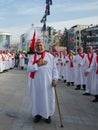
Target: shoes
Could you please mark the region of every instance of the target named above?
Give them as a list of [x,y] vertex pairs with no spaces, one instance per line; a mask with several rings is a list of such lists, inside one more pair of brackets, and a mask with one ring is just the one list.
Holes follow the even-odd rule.
[[86,90],[86,85],[82,85],[83,90]]
[[70,86],[71,85],[70,82],[67,82],[67,86]]
[[96,102],[98,102],[98,99],[95,99],[91,101],[95,103]]
[[49,115],[48,119],[45,119],[45,122],[49,124],[50,122],[51,124],[51,117]]
[[90,93],[85,93],[82,95],[89,96],[90,96]]
[[74,86],[74,82],[71,82],[71,85]]
[[66,80],[64,80],[64,83],[66,83]]
[[[36,115],[34,118],[34,123],[38,123],[41,119],[42,117],[40,115]],[[51,117],[49,115],[48,119],[45,119],[45,122],[49,124],[50,122],[51,124]]]
[[38,123],[41,119],[41,116],[40,115],[36,115],[34,118],[34,123]]

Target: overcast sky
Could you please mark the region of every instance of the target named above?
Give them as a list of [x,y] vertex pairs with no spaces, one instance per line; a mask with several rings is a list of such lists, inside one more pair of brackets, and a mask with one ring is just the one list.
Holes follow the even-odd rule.
[[[12,41],[17,42],[19,42],[20,38],[19,36],[27,31],[31,26],[31,24],[34,24],[34,26],[38,26],[42,27],[43,25],[40,21],[45,13],[45,1],[47,0],[0,0],[0,32],[8,32],[12,34]],[[86,24],[84,25],[94,24],[94,25],[98,24],[98,0],[57,0],[52,0],[53,3],[51,7],[50,8],[50,14],[51,15],[47,16],[47,26],[52,26],[56,29],[59,30],[61,29],[62,31],[65,27],[68,28],[69,28],[74,25],[79,24]]]

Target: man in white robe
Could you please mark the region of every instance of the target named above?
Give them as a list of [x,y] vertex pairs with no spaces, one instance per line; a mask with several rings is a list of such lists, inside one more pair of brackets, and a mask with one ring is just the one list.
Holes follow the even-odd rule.
[[[88,53],[83,60],[82,59],[81,65],[85,64],[85,73],[84,71],[85,75],[88,71],[93,61],[96,56],[96,55],[93,51],[93,47],[92,46],[88,46],[87,49]],[[84,94],[82,95],[90,95],[93,87],[94,78],[93,80],[94,75],[94,71],[93,70],[88,74],[90,75],[86,76],[86,89]]]
[[75,57],[74,61],[75,65],[75,69],[76,73],[75,76],[75,80],[76,88],[74,89],[79,90],[82,88],[85,90],[86,87],[85,82],[84,69],[85,71],[85,65],[81,66],[80,65],[80,64],[85,57],[86,54],[83,52],[83,47],[79,47],[78,49],[78,53]]
[[68,82],[67,81],[67,67],[66,63],[67,55],[67,51],[64,52],[63,63],[63,71],[64,83]]
[[86,73],[85,74],[87,77],[91,71],[94,70],[94,80],[92,89],[91,94],[95,96],[95,99],[92,100],[92,102],[98,102],[98,49],[96,49],[96,56],[93,61],[90,67]]
[[66,76],[67,80],[67,86],[71,86],[70,85],[74,86],[75,76],[75,71],[74,62],[73,62],[75,57],[72,50],[69,50],[69,53],[66,58],[67,74],[67,78]]
[[58,73],[55,61],[53,55],[48,52],[47,53],[44,49],[44,44],[42,40],[38,39],[36,42],[35,49],[35,54],[32,55],[29,59],[27,70],[30,73],[29,78],[29,82],[30,94],[32,109],[32,115],[34,118],[34,122],[36,123],[40,121],[42,119],[40,118],[45,118],[45,120],[47,123],[51,123],[51,116],[54,114],[55,110],[55,100],[54,87],[56,87],[58,78]]

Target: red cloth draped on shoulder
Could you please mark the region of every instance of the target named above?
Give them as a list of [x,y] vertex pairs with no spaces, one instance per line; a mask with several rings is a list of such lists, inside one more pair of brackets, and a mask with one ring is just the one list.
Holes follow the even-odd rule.
[[98,56],[97,54],[96,59],[97,67],[96,74],[98,74]]
[[78,55],[82,56],[80,57],[83,59],[85,54],[83,53]]
[[24,59],[24,54],[22,54],[22,59]]
[[[34,54],[34,60],[32,64],[38,63],[41,59],[44,59],[46,53],[47,52],[43,51],[41,57],[38,59],[36,59],[36,57],[37,53]],[[31,78],[34,79],[35,72],[31,72],[30,75]]]
[[88,53],[89,66],[89,68],[91,64],[94,56],[94,53],[92,53],[90,57]]
[[73,54],[71,57],[69,54],[68,58],[69,56],[70,63],[70,67],[73,67],[73,61],[72,63],[73,58]]

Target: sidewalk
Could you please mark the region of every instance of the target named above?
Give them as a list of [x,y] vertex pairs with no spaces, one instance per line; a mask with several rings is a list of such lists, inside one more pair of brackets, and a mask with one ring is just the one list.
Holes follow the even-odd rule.
[[0,75],[0,130],[62,130],[98,130],[98,103],[93,103],[91,102],[94,97],[92,96],[83,96],[84,91],[82,90],[75,90],[73,86],[71,86],[67,87],[65,83],[62,81],[58,81],[57,91],[59,102],[62,118],[64,127],[62,128],[61,129],[59,118],[57,107],[56,106],[56,111],[53,117],[52,118],[52,123],[50,124],[46,124],[43,120],[37,124],[33,123],[33,122],[30,110],[29,95],[28,83],[27,82],[28,76],[26,70],[12,69],[14,70],[9,70],[8,72],[1,74]]

